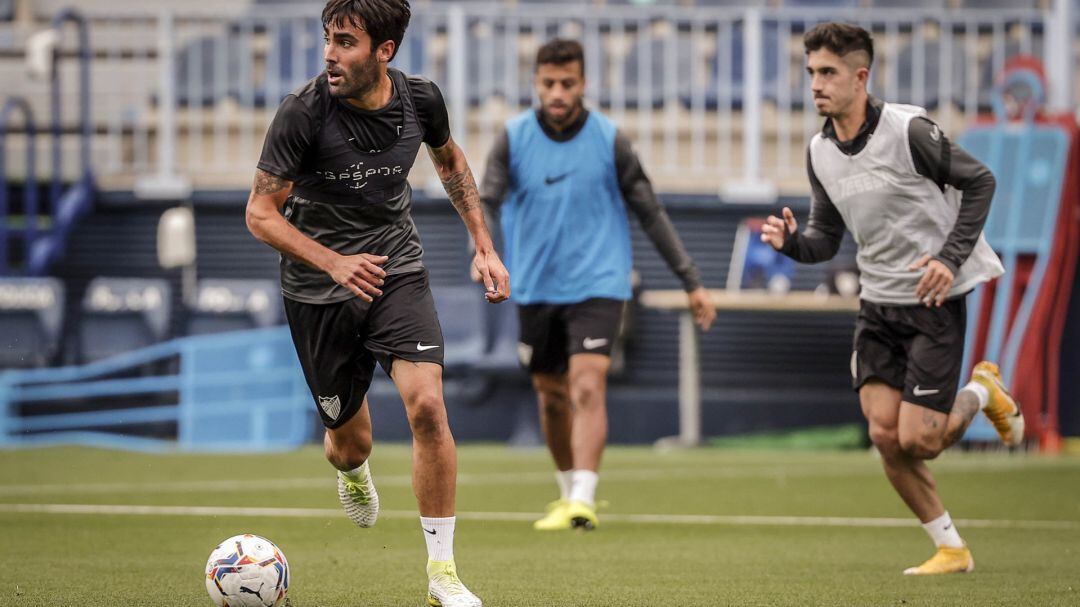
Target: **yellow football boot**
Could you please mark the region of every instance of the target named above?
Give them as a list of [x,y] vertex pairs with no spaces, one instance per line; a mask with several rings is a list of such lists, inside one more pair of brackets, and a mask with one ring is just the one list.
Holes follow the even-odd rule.
[[989,394],[989,400],[983,411],[986,416],[993,425],[1004,443],[1009,446],[1017,446],[1022,442],[1024,435],[1024,420],[1021,408],[1004,385],[997,365],[988,361],[982,361],[975,366],[971,380],[985,387]]
[[545,508],[545,516],[534,522],[533,527],[536,530],[546,531],[553,530],[565,530],[571,528],[571,520],[565,513],[566,509],[570,502],[567,499],[560,499],[550,502]]
[[974,570],[974,562],[970,549],[966,546],[959,548],[939,547],[937,552],[928,560],[921,565],[904,570],[904,575],[932,575],[954,573],[966,573]]
[[595,505],[591,505],[581,501],[570,501],[564,510],[564,514],[569,520],[572,528],[590,531],[598,527],[599,523]]

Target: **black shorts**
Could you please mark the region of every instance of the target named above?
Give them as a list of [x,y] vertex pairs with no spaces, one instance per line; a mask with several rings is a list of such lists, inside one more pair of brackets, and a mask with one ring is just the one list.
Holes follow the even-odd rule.
[[900,306],[880,305],[863,301],[857,319],[851,368],[855,391],[871,379],[877,379],[902,391],[902,400],[945,413],[951,411],[958,388],[964,351],[966,323],[966,304],[963,296],[948,300],[940,307],[929,308],[922,305]]
[[369,304],[359,297],[333,304],[311,304],[285,299],[285,309],[296,351],[324,425],[329,428],[336,428],[347,422],[359,409],[372,380],[376,361],[390,375],[394,358],[415,362],[443,363],[443,336],[425,271],[388,276],[382,288],[383,294]]
[[579,303],[565,304],[532,304],[519,306],[520,335],[519,356],[522,366],[531,373],[563,374],[568,370],[569,357],[575,354],[591,353],[609,356],[619,333],[626,301],[601,298],[592,298]]

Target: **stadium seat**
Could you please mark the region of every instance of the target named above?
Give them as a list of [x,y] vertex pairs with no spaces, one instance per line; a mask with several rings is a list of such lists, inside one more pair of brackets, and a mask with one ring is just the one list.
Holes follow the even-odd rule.
[[64,288],[59,280],[52,278],[1,278],[0,283],[0,368],[22,368],[46,366],[54,362],[59,349],[64,307]]
[[1038,0],[960,0],[960,8],[969,9],[1033,9],[1038,8]]
[[761,241],[761,233],[764,220],[760,218],[748,218],[739,223],[735,238],[726,285],[728,290],[768,290],[782,293],[789,291],[795,272],[795,264],[793,260],[775,250],[769,245]]
[[240,70],[240,47],[236,38],[232,36],[201,36],[189,42],[180,49],[176,58],[176,103],[182,107],[196,106],[208,107],[221,102],[230,97],[237,97],[240,85],[237,76]]
[[87,288],[82,304],[82,315],[78,331],[79,351],[84,362],[93,361],[157,343],[167,337],[171,315],[171,288],[165,279],[133,279],[100,277],[92,280]]
[[[694,52],[693,38],[682,32],[674,32],[668,36],[658,37],[649,36],[647,40],[633,44],[624,62],[623,83],[625,105],[630,108],[647,107],[657,108],[662,107],[666,94],[666,70],[668,46],[673,44],[675,56],[676,69],[674,99],[688,97],[694,70],[694,63],[698,58]],[[606,91],[601,98],[601,105],[610,106],[612,95]],[[640,71],[642,56],[648,60],[649,69],[647,73]],[[640,84],[645,84],[646,98],[641,98]]]
[[870,0],[870,5],[875,8],[899,8],[906,9],[919,8],[936,9],[945,9],[949,7],[949,0]]
[[[962,45],[953,44],[951,50],[951,68],[949,72],[949,88],[945,91],[941,90],[940,81],[942,66],[938,60],[941,50],[941,40],[926,40],[923,49],[923,61],[917,65],[915,59],[915,43],[909,44],[902,49],[893,68],[899,70],[898,79],[899,84],[896,98],[896,102],[916,104],[931,110],[941,105],[951,103],[961,106],[966,93],[968,80],[968,61],[965,49]],[[922,99],[916,97],[915,78],[923,77]]]
[[787,7],[808,8],[858,8],[860,5],[860,0],[783,0],[782,5]]
[[300,19],[281,19],[268,24],[276,43],[268,49],[267,70],[277,70],[273,74],[268,73],[264,81],[265,91],[260,91],[254,103],[258,106],[267,105],[276,106],[284,96],[320,73],[324,68],[322,51],[324,42],[322,24],[320,18],[304,18]]
[[[705,108],[712,110],[720,106],[721,92],[731,97],[733,109],[742,108],[745,87],[744,68],[744,37],[742,24],[737,24],[732,30],[730,46],[719,46],[709,59],[709,69],[710,79],[704,97]],[[762,34],[762,92],[765,99],[776,100],[779,96],[779,86],[785,85],[779,79],[782,43],[778,24],[774,21],[763,23]],[[793,92],[790,97],[793,104],[802,98],[801,92]],[[691,106],[693,102],[692,97],[688,95],[683,97],[684,105]],[[726,62],[730,62],[730,77],[720,73],[726,70]]]
[[444,366],[448,374],[467,370],[483,358],[487,348],[487,328],[484,306],[491,305],[486,302],[479,287],[469,286],[433,286],[432,291],[444,337]]
[[272,280],[203,279],[199,283],[194,307],[188,311],[187,333],[191,335],[234,331],[268,327],[282,323],[283,306],[279,286]]

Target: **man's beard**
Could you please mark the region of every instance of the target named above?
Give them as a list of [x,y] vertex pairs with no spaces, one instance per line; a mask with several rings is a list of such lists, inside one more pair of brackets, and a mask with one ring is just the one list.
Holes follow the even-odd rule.
[[368,60],[348,70],[341,70],[344,82],[335,89],[331,87],[331,96],[338,98],[361,98],[373,90],[378,86],[380,74],[376,57],[372,54]]
[[571,120],[575,118],[579,115],[579,111],[583,106],[582,100],[578,99],[575,103],[569,106],[558,120],[553,116],[548,108],[542,108],[545,120],[549,124],[556,127],[564,127],[570,124]]

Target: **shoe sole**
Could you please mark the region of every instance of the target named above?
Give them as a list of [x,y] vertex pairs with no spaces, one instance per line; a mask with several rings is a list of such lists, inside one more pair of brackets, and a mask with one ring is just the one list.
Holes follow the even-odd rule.
[[581,516],[571,518],[571,528],[576,529],[580,529],[586,531],[593,531],[596,527],[595,522],[586,517],[579,517]]
[[428,607],[442,607],[441,601],[434,596],[429,593],[426,599],[426,603]]
[[943,575],[969,573],[974,572],[974,562],[972,558],[965,569],[956,571],[933,573],[920,573],[916,571],[911,571],[905,570],[902,575],[909,576]]

